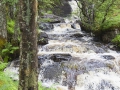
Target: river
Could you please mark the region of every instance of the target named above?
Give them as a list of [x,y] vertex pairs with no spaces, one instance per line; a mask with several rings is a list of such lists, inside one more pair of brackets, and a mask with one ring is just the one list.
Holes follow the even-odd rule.
[[[39,81],[42,81],[42,85],[46,87],[50,87],[52,86],[58,90],[120,90],[120,52],[113,49],[114,45],[106,44],[100,42],[96,42],[94,37],[90,34],[85,32],[81,28],[78,23],[71,22],[67,19],[65,23],[55,23],[53,24],[54,28],[49,30],[45,30],[41,31],[47,33],[49,40],[48,44],[44,45],[40,45],[38,46],[38,50],[39,70]],[[15,80],[18,80],[18,66],[19,66],[17,61],[13,61],[5,70],[5,71],[9,76]]]

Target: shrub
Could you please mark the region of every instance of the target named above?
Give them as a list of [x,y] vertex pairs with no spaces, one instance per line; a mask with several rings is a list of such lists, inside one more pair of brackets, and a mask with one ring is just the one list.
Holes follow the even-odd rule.
[[116,36],[116,37],[111,41],[119,47],[120,47],[120,46],[120,34]]

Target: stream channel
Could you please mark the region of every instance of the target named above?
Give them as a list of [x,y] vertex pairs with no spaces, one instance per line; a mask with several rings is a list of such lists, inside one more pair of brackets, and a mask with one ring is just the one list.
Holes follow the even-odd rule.
[[[89,34],[82,31],[78,23],[72,23],[68,22],[70,23],[55,23],[53,24],[54,28],[50,30],[44,30],[45,33],[47,33],[49,40],[48,44],[44,45],[39,45],[38,48],[38,53],[39,67],[40,65],[39,69],[39,81],[42,81],[42,85],[48,87],[52,86],[56,88],[56,90],[120,90],[120,53],[117,51],[110,49],[114,46],[105,44],[99,42],[95,42],[93,37]],[[15,80],[18,80],[18,62],[17,60],[12,62],[11,63],[5,70],[6,74],[8,71],[9,76]]]

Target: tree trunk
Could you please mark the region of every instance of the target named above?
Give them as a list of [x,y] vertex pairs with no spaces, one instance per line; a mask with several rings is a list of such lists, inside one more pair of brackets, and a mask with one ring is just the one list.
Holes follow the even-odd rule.
[[0,36],[4,38],[7,38],[7,34],[6,23],[6,15],[5,8],[5,4],[1,3],[4,1],[2,0],[0,0]]
[[20,59],[19,76],[19,86],[18,90],[38,90],[38,67],[37,50],[37,33],[36,29],[37,15],[37,0],[19,0],[19,23],[21,34],[22,38],[21,36],[20,52]]

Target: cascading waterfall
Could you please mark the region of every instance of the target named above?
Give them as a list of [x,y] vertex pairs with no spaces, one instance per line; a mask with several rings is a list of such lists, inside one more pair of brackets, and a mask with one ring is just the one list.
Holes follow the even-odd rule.
[[[40,69],[39,76],[39,81],[42,81],[42,85],[46,86],[47,87],[52,86],[56,88],[56,90],[120,90],[120,52],[111,49],[112,45],[105,45],[99,42],[95,42],[93,38],[87,33],[86,33],[80,29],[80,26],[76,23],[74,23],[77,27],[75,29],[72,27],[73,23],[53,23],[55,29],[43,31],[47,33],[49,38],[49,43],[45,45],[41,46],[38,46],[38,55],[39,65],[42,66],[38,68]],[[8,73],[10,77],[14,79],[18,79],[18,61],[13,61],[5,70],[6,73]]]
[[[116,51],[110,49],[108,45],[104,45],[98,42],[94,42],[93,38],[89,35],[90,34],[85,33],[79,29],[74,29],[70,27],[67,26],[66,23],[59,23],[59,26],[58,24],[54,24],[54,29],[49,31],[44,31],[48,34],[49,38],[49,44],[43,46],[39,46],[38,49],[39,50],[38,54],[39,64],[41,64],[39,78],[40,81],[42,81],[43,85],[48,87],[54,85],[57,90],[120,90],[120,74],[119,70],[120,58],[120,53]],[[18,65],[15,61],[5,70],[11,72],[12,78],[17,79],[18,72],[16,71],[18,70],[17,66],[15,68],[14,65]],[[64,27],[61,25],[65,25]],[[56,85],[53,84],[58,84]]]

